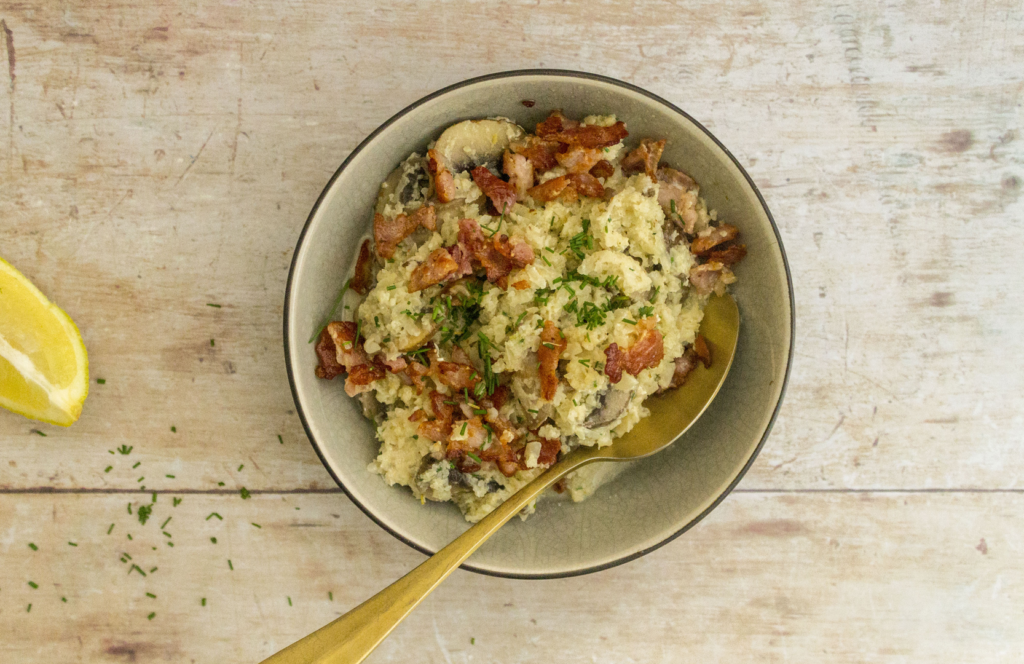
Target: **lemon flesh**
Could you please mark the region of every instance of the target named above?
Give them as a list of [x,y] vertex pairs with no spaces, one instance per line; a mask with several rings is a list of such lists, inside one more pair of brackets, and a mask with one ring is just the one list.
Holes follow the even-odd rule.
[[66,313],[50,301],[23,275],[0,257],[0,406],[30,418],[67,427],[77,420],[88,392],[88,363],[85,345],[77,327]]

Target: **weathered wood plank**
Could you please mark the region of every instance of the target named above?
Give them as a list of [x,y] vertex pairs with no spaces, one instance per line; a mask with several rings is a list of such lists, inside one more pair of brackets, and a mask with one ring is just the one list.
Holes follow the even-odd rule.
[[[1024,599],[1024,574],[1019,563],[1024,537],[1017,526],[1024,503],[1022,494],[775,494],[737,493],[693,531],[659,551],[623,567],[574,580],[521,582],[457,572],[370,659],[376,662],[444,662],[494,661],[511,662],[589,661],[610,662],[728,661],[745,662],[858,662],[975,661],[1017,661],[1024,652],[1020,607]],[[355,605],[421,561],[423,557],[386,534],[339,495],[261,495],[248,499],[188,494],[177,508],[169,505],[172,494],[161,494],[149,522],[143,526],[126,512],[127,495],[0,496],[0,631],[5,661],[92,661],[254,662]],[[148,576],[127,570],[137,563]],[[225,518],[204,520],[214,510]]]

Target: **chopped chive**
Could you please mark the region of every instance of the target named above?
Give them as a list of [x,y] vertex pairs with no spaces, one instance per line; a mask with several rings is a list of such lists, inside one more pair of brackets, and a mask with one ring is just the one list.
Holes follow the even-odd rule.
[[31,543],[28,543],[28,547],[32,549],[34,551],[38,551],[38,546],[33,543],[29,542]]
[[130,560],[132,559],[129,553],[123,553],[122,556],[128,560]]
[[181,498],[176,497],[172,499],[173,501],[173,506],[175,507],[182,502],[183,498]]
[[206,306],[216,308],[221,308],[221,304],[207,303]]
[[127,534],[127,539],[131,541],[133,540],[133,538],[131,534],[129,534],[131,533]]
[[132,515],[132,506],[130,502],[127,507],[128,514]]
[[38,589],[38,584],[32,581],[28,581],[28,585],[34,589]]
[[289,595],[287,598],[287,601],[289,606],[293,606],[292,600],[291,599]]
[[467,455],[479,464],[483,463],[480,457],[479,457],[472,453],[467,453]]
[[134,570],[144,577],[148,576],[147,575],[138,565],[133,563],[129,570],[128,574],[129,574]]
[[33,604],[29,603],[26,610],[27,613],[31,611],[32,605]]
[[253,522],[250,524],[257,528],[261,529],[262,527],[262,526],[256,523]]
[[129,446],[125,444],[121,444],[123,445],[118,448],[116,448],[117,452],[118,452],[122,455],[126,455],[130,454],[133,449],[133,446]]
[[333,592],[331,591],[328,592],[329,601],[333,601]]
[[174,547],[174,543],[172,541],[168,541],[167,543],[166,541],[166,545],[173,548]]
[[231,570],[233,571],[233,566],[232,562],[229,558],[227,561],[230,569]]
[[215,339],[211,338],[210,341],[210,345],[211,347],[215,347]]
[[216,544],[217,542],[217,538],[215,537],[211,537],[210,540],[213,544]]
[[391,291],[391,290],[395,290],[397,287],[397,285],[390,285],[392,286],[388,286],[386,290]]
[[141,465],[141,462],[135,462],[137,463],[132,466],[133,469],[139,467],[137,466]]
[[176,478],[176,476],[172,474],[168,474],[164,476],[167,478],[174,479]]
[[149,572],[150,574],[154,573],[158,569],[157,567],[153,567]]
[[556,348],[554,344],[547,342],[542,343],[543,346],[549,349],[554,349]]
[[475,637],[471,637],[471,645],[475,645]]
[[219,519],[219,520],[223,520],[223,517],[216,512],[212,512],[211,514],[207,516],[205,520],[210,520],[210,518],[215,517]]
[[160,526],[161,530],[165,529],[167,524],[171,521],[173,517],[169,517],[163,522],[164,523]]
[[78,546],[78,544],[74,542],[69,541],[68,544],[69,546],[76,547]]
[[534,409],[528,409],[528,413],[529,412],[533,414],[538,414],[539,412],[538,410]]
[[112,530],[114,529],[115,525],[113,522],[108,529],[107,533],[108,535],[111,534]]
[[146,596],[147,596],[154,599],[156,598],[156,595],[148,592],[147,591]]
[[108,466],[105,470],[105,471],[103,472],[108,473],[112,470],[113,466]]
[[155,612],[151,612],[147,617],[148,620],[152,620],[155,616],[156,614]]
[[202,598],[201,599],[201,606],[206,606],[207,601],[205,597]]
[[40,430],[34,429],[33,428],[32,433],[35,433],[43,437],[45,437],[48,435]]
[[225,483],[223,482],[218,482],[218,486],[225,486]]
[[154,503],[158,502],[157,501],[157,494],[154,490],[154,492],[152,492],[152,498],[151,502]]
[[281,435],[279,433],[278,435],[279,443],[283,445],[283,439]]
[[464,435],[466,431],[467,425],[468,424],[464,422],[462,428],[460,432],[460,435]]
[[162,534],[169,538],[172,538],[172,535],[166,531],[162,531]]
[[101,385],[106,383],[105,379],[101,378],[97,378],[96,381],[96,383]]
[[61,597],[61,601],[64,603],[67,603],[67,601],[66,597]]
[[631,325],[636,325],[637,323],[638,322],[628,319],[623,318],[622,321]]
[[172,433],[176,433],[176,426],[174,426],[172,425],[170,429]]
[[244,467],[244,464],[242,464],[238,467],[237,471],[241,471]]
[[137,482],[141,482],[145,479],[144,476],[140,476],[140,477],[137,481]]
[[243,486],[240,490],[240,495],[243,500],[249,499],[251,496],[250,492],[244,487]]

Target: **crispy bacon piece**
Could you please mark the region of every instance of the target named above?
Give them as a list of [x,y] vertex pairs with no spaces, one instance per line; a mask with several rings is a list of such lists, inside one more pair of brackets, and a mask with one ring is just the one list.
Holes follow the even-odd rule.
[[445,403],[449,398],[435,391],[430,394],[431,405],[435,419],[421,422],[417,428],[418,434],[430,440],[437,442],[446,442],[452,431],[452,423],[454,412],[454,406],[449,403]]
[[386,369],[383,364],[375,363],[369,364],[361,364],[353,367],[349,370],[345,385],[345,391],[350,397],[370,390],[370,384],[375,381],[383,379],[386,375]]
[[537,124],[535,131],[536,136],[544,137],[574,128],[579,127],[580,122],[566,118],[559,110],[553,110],[545,120]]
[[644,369],[656,367],[664,357],[664,348],[662,335],[655,327],[655,318],[647,317],[637,322],[637,327],[640,332],[639,338],[626,350],[620,349],[617,344],[613,343],[605,350],[606,359],[605,372],[609,377],[610,382],[614,384],[620,382],[623,370],[636,377]]
[[640,142],[639,146],[632,151],[622,160],[621,165],[624,172],[629,173],[644,172],[653,180],[656,176],[657,168],[666,143],[664,139],[656,141],[645,137]]
[[696,209],[698,198],[699,188],[695,181],[683,172],[670,168],[664,167],[657,170],[656,175],[659,186],[658,200],[664,212],[674,221],[681,224],[686,233],[693,233],[699,219]]
[[471,390],[482,380],[475,368],[471,365],[452,362],[441,361],[438,367],[438,379],[445,385],[457,390],[467,389]]
[[688,348],[683,355],[674,360],[674,372],[671,381],[666,389],[675,389],[685,384],[687,377],[696,367],[699,360],[693,348]]
[[506,150],[503,156],[503,170],[509,178],[509,183],[515,190],[518,198],[525,197],[529,188],[533,186],[534,180],[534,165],[527,157],[521,154],[515,154]]
[[607,127],[592,125],[569,128],[547,135],[547,139],[574,146],[595,149],[612,146],[628,136],[624,123],[620,121]]
[[477,452],[487,439],[488,433],[483,424],[483,420],[479,417],[474,417],[469,419],[453,423],[452,428],[452,434],[458,433],[460,438],[456,440],[450,438],[447,443],[446,456],[449,460],[457,459],[470,452]]
[[561,441],[558,439],[551,439],[539,438],[542,445],[541,451],[537,460],[538,465],[543,466],[550,466],[557,460],[557,456],[561,449]]
[[481,404],[487,407],[493,406],[495,409],[500,410],[507,401],[511,395],[511,389],[506,385],[498,385],[490,396],[481,399]]
[[463,252],[481,265],[486,271],[488,281],[499,284],[502,288],[507,287],[507,276],[512,270],[524,267],[535,260],[533,249],[525,242],[517,238],[510,239],[507,235],[496,236],[490,240],[484,237],[478,223],[472,219],[461,219],[457,242]]
[[714,291],[723,275],[723,271],[725,267],[722,263],[711,261],[706,263],[692,267],[689,273],[689,281],[699,295],[707,295]]
[[493,174],[484,166],[478,166],[471,171],[472,178],[477,185],[491,201],[497,211],[502,214],[510,210],[516,201],[516,190],[512,185]]
[[524,156],[533,166],[535,174],[543,173],[558,165],[556,155],[561,151],[563,146],[557,142],[545,140],[536,136],[528,136],[523,139],[513,142],[510,146],[512,152]]
[[427,168],[434,179],[435,190],[439,201],[443,203],[451,202],[454,198],[456,194],[453,174],[445,168],[440,156],[435,150],[432,149],[427,151]]
[[536,185],[529,190],[528,194],[540,202],[548,202],[554,200],[560,196],[569,184],[567,177],[563,175],[551,179],[541,184]]
[[352,321],[337,321],[329,323],[326,329],[334,342],[337,350],[336,356],[338,361],[348,372],[355,366],[369,363],[369,358],[365,352],[361,343],[362,335],[358,341],[356,335],[358,328],[357,323]]
[[707,257],[709,262],[711,261],[718,262],[728,267],[737,263],[745,257],[747,253],[745,245],[732,244],[723,248],[716,249],[708,253]]
[[438,248],[428,255],[424,262],[417,266],[410,276],[408,288],[409,292],[415,292],[420,291],[428,287],[442,282],[460,273],[460,265],[446,248]]
[[702,335],[697,334],[693,345],[693,349],[696,355],[705,367],[706,368],[710,368],[712,361],[711,351],[706,340]]
[[409,416],[409,421],[413,422],[417,422],[427,419],[428,415],[426,411],[422,409],[418,409]]
[[540,365],[539,370],[539,375],[541,383],[541,398],[547,401],[551,401],[556,393],[558,383],[557,366],[560,355],[567,348],[567,341],[565,337],[552,321],[545,321],[540,337],[541,343],[537,353]]
[[555,155],[558,164],[565,168],[568,173],[587,173],[600,161],[602,161],[602,154],[600,150],[577,147],[573,147],[567,151]]
[[378,213],[374,215],[374,237],[377,254],[382,258],[387,259],[392,257],[398,244],[410,235],[421,225],[431,231],[436,230],[436,214],[433,206],[425,206],[418,209],[410,215],[401,214],[390,220]]
[[350,284],[350,288],[360,295],[365,295],[368,293],[373,281],[373,261],[371,253],[369,240],[364,240],[360,248],[354,271],[354,275]]
[[607,178],[614,174],[615,168],[609,161],[602,159],[595,164],[590,170],[590,174],[599,178]]
[[707,255],[711,250],[720,245],[733,240],[739,235],[739,230],[735,227],[731,225],[723,223],[716,227],[710,228],[694,239],[691,245],[691,251],[694,255],[703,257]]
[[604,196],[605,190],[602,184],[598,181],[596,177],[588,173],[579,173],[566,176],[570,185],[580,194],[586,196],[600,198]]
[[404,371],[408,367],[408,363],[406,359],[402,357],[391,360],[384,359],[382,362],[391,373],[399,373]]
[[319,363],[315,370],[315,374],[318,378],[330,380],[345,372],[345,368],[337,361],[337,349],[333,339],[328,331],[325,327],[322,331],[315,346],[315,350]]

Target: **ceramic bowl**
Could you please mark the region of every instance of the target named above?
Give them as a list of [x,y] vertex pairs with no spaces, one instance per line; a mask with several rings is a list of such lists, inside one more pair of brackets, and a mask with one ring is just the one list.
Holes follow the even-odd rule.
[[344,161],[318,198],[298,239],[287,284],[284,320],[284,337],[288,375],[299,414],[309,438],[327,469],[353,502],[382,527],[420,552],[432,554],[469,527],[454,504],[419,503],[405,487],[391,487],[366,468],[379,450],[371,423],[362,416],[359,404],[345,395],[342,380],[324,381],[314,378],[315,354],[309,340],[330,309],[337,292],[351,272],[359,242],[372,226],[372,208],[381,182],[400,161],[414,151],[421,151],[449,125],[464,119],[504,115],[530,129],[556,107],[571,117],[612,113],[627,123],[631,142],[646,136],[668,139],[662,161],[691,174],[719,218],[739,227],[750,254],[737,268],[738,282],[731,288],[741,309],[742,323],[736,360],[724,387],[701,419],[669,449],[633,465],[585,502],[542,501],[529,520],[512,519],[463,566],[479,572],[511,577],[546,578],[583,574],[627,562],[671,541],[707,515],[737,484],[764,443],[780,407],[792,357],[794,307],[790,275],[779,233],[765,202],[740,164],[710,132],[673,104],[633,85],[601,76],[569,71],[527,70],[480,77],[445,88],[410,105],[375,130]]

